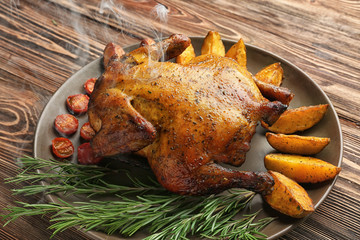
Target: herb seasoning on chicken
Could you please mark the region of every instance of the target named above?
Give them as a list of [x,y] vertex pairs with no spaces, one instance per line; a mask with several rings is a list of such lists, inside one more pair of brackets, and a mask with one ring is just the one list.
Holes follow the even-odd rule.
[[225,163],[239,167],[243,163],[250,148],[250,142],[258,122],[262,120],[271,125],[275,121],[288,106],[278,101],[270,101],[263,97],[251,74],[231,58],[209,54],[198,56],[185,65],[169,62],[158,62],[163,49],[166,60],[178,55],[190,45],[190,39],[182,35],[173,35],[164,41],[148,46],[141,47],[127,54],[110,58],[103,74],[96,83],[94,91],[90,97],[89,120],[96,133],[91,143],[96,156],[110,156],[122,153],[135,152],[147,158],[151,168],[160,183],[168,190],[185,195],[198,195],[216,193],[235,187],[245,188],[258,192],[268,191],[274,183],[269,173],[240,171],[221,166],[217,163]]

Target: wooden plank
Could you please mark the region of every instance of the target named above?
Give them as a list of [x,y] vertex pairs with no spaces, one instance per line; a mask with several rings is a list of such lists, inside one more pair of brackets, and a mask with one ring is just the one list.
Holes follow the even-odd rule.
[[[172,0],[148,1],[46,0],[25,0],[23,1],[0,1],[0,173],[3,178],[13,176],[16,172],[15,158],[27,154],[32,155],[33,140],[36,124],[42,110],[54,92],[74,73],[89,62],[100,57],[105,44],[112,41],[124,46],[137,43],[144,37],[156,38],[176,33],[182,33],[192,36],[205,36],[209,30],[217,30],[224,39],[238,40],[241,36],[247,43],[261,47],[278,55],[297,65],[321,86],[332,102],[340,118],[344,140],[344,152],[343,169],[330,195],[314,214],[298,227],[279,239],[360,239],[357,213],[360,202],[360,109],[360,86],[359,82],[360,60],[359,42],[360,38],[360,1],[334,0],[320,1],[287,1],[283,0],[269,1],[256,0],[252,1],[221,0],[215,1],[188,1]],[[46,229],[49,225],[49,216],[22,218],[6,227],[0,229],[0,239],[48,239],[51,235],[51,230]],[[11,197],[11,188],[16,186],[0,182],[0,208],[2,209],[14,200],[35,202],[43,201],[43,196],[25,197],[19,196]],[[53,239],[87,239],[86,235],[79,230],[71,229],[58,235]],[[167,22],[162,21],[156,16],[154,8],[158,3],[163,4],[168,9]]]

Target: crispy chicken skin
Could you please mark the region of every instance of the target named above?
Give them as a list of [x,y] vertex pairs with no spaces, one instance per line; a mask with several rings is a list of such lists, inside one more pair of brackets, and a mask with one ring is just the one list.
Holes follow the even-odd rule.
[[97,133],[91,143],[96,156],[110,156],[122,153],[136,152],[146,157],[157,179],[164,187],[173,192],[189,195],[200,195],[220,192],[233,187],[240,187],[259,192],[269,191],[274,181],[268,173],[238,171],[218,165],[224,163],[239,166],[243,163],[250,148],[250,143],[259,119],[272,124],[288,106],[278,101],[271,102],[264,98],[249,72],[232,59],[213,55],[202,55],[193,59],[187,66],[169,62],[159,62],[159,48],[165,49],[165,59],[173,57],[182,52],[190,43],[190,39],[181,35],[174,35],[160,43],[140,48],[122,56],[118,56],[110,59],[103,74],[99,79],[90,98],[89,113],[89,121]]

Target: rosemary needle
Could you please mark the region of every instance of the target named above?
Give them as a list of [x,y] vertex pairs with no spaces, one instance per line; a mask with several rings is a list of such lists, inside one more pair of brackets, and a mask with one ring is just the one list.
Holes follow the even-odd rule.
[[158,183],[153,180],[154,185],[144,185],[136,179],[134,179],[124,171],[122,173],[130,179],[134,186],[123,186],[109,183],[102,180],[107,176],[112,175],[119,172],[112,169],[91,165],[81,165],[53,160],[36,159],[29,157],[19,158],[23,170],[19,174],[14,177],[6,179],[6,183],[14,183],[29,182],[32,184],[18,189],[12,189],[15,194],[33,195],[40,193],[50,194],[60,192],[64,194],[86,194],[90,197],[94,195],[105,194],[112,194],[122,192],[130,193],[133,191],[137,193],[154,190],[161,191],[166,191]]
[[[16,202],[19,206],[7,208],[8,214],[1,217],[7,221],[4,225],[23,216],[51,214],[51,224],[50,228],[54,230],[53,235],[72,227],[77,226],[87,231],[92,230],[102,231],[108,234],[120,233],[125,236],[132,236],[139,231],[149,231],[146,240],[181,239],[188,239],[191,235],[203,238],[214,239],[266,239],[265,235],[259,231],[274,219],[268,218],[256,220],[257,212],[237,218],[234,217],[243,209],[249,206],[255,194],[253,192],[241,189],[233,189],[226,194],[194,197],[195,196],[183,196],[168,192],[156,182],[145,183],[129,175],[128,176],[132,183],[128,186],[108,183],[102,179],[109,174],[113,174],[114,170],[104,167],[78,165],[66,162],[62,162],[25,157],[20,159],[23,170],[16,176],[6,181],[16,183],[27,181],[38,183],[14,190],[14,194],[60,193],[83,194],[89,197],[89,201],[79,202],[67,202],[59,198],[56,203],[33,204],[21,202]],[[95,195],[110,194],[114,195],[111,201],[96,200],[90,197]],[[39,184],[45,180],[46,184]]]

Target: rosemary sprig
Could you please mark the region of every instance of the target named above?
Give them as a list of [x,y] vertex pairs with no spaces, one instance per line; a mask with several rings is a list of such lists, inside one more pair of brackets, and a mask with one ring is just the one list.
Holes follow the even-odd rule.
[[[153,190],[160,191],[165,191],[156,181],[152,181],[153,185],[144,185],[136,179],[133,179],[125,170],[119,171],[105,167],[101,167],[93,165],[79,165],[68,162],[64,162],[53,160],[37,159],[29,157],[19,158],[19,164],[23,170],[14,177],[6,179],[6,183],[19,183],[29,181],[31,184],[18,189],[13,189],[14,194],[34,195],[40,193],[50,194],[60,192],[64,194],[86,194],[90,197],[94,195],[107,194],[114,194],[126,191],[128,193],[134,192],[139,193]],[[107,176],[115,174],[122,175],[126,175],[135,187],[112,184],[103,180]]]
[[[50,214],[52,224],[50,228],[54,230],[53,235],[68,228],[76,226],[88,231],[95,230],[103,231],[109,234],[117,232],[125,236],[132,236],[140,230],[146,230],[150,233],[146,240],[180,239],[187,239],[191,235],[212,239],[262,239],[267,237],[259,231],[271,222],[273,218],[255,219],[259,212],[244,216],[240,219],[234,218],[238,213],[249,205],[255,194],[250,191],[239,189],[233,189],[224,195],[214,195],[198,197],[182,196],[168,192],[156,182],[145,183],[131,177],[132,186],[125,186],[106,183],[102,178],[109,174],[113,174],[113,170],[105,167],[86,166],[63,162],[26,157],[21,159],[24,170],[17,176],[7,181],[16,183],[26,181],[38,182],[45,179],[49,184],[44,185],[26,186],[20,191],[14,191],[18,194],[29,190],[31,195],[42,191],[48,192],[68,192],[83,193],[87,195],[106,193],[118,193],[113,201],[106,201],[91,199],[85,202],[67,202],[59,198],[57,203],[32,204],[21,202],[17,202],[20,206],[6,208],[9,214],[1,216],[7,221],[5,225],[23,216]],[[47,170],[34,171],[40,167]]]

